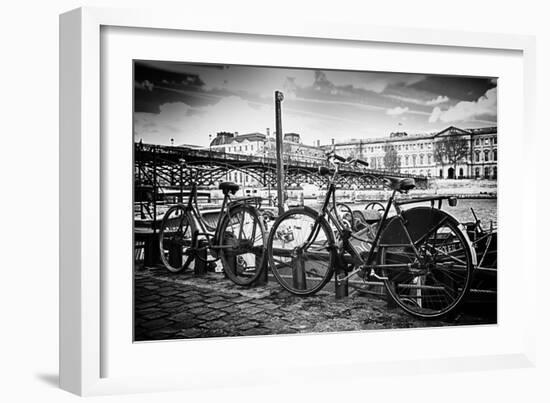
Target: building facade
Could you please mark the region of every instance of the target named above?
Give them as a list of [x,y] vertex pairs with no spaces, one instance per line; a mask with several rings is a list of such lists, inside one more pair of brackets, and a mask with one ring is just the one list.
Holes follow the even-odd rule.
[[[230,154],[237,154],[268,158],[276,158],[276,147],[275,138],[271,135],[268,128],[265,133],[258,132],[243,134],[227,132],[223,132],[217,133],[216,137],[211,140],[209,147],[212,151],[222,152]],[[295,161],[309,163],[323,163],[325,160],[325,150],[319,145],[316,146],[303,144],[298,133],[285,133],[283,140],[283,158],[285,164]],[[238,171],[227,172],[226,179],[239,184],[243,187],[255,187],[262,185],[250,175],[244,172]]]
[[[321,147],[327,150],[334,147],[336,153],[344,157],[353,157],[363,159],[369,162],[372,169],[388,169],[404,173],[442,178],[474,178],[497,179],[497,127],[491,127],[472,129],[462,129],[451,126],[437,133],[419,134],[410,135],[405,132],[399,132],[391,133],[389,137],[370,139],[353,140],[345,143],[336,143]],[[390,152],[394,154],[393,159],[389,157]]]

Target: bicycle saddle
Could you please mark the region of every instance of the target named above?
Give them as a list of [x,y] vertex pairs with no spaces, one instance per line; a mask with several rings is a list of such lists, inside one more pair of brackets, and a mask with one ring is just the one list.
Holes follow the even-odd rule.
[[230,192],[230,193],[234,195],[239,189],[239,185],[235,183],[231,182],[223,182],[219,184],[219,189],[222,190],[223,194],[226,195]]
[[393,190],[395,190],[401,192],[406,192],[409,190],[413,189],[415,186],[415,180],[412,178],[402,178],[386,177],[385,179],[389,187]]

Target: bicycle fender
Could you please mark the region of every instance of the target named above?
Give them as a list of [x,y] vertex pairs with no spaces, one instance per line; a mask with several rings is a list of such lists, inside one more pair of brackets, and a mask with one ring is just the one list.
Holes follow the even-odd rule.
[[[404,220],[411,239],[415,242],[439,223],[445,219],[454,223],[462,233],[471,252],[473,266],[477,268],[477,254],[464,226],[451,215],[443,211],[436,208],[426,207],[416,207],[402,211],[402,219]],[[409,244],[409,240],[401,222],[401,220],[397,215],[388,220],[382,233],[379,242],[379,246],[398,244]]]

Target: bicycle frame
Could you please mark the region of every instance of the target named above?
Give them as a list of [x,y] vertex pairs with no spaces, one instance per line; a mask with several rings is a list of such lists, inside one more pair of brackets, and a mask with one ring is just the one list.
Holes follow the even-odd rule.
[[197,185],[193,182],[185,210],[193,216],[194,221],[198,224],[200,231],[197,231],[197,236],[201,235],[205,237],[208,243],[207,248],[214,250],[225,248],[230,248],[230,246],[221,246],[221,226],[224,216],[228,215],[230,220],[230,208],[236,206],[245,204],[249,201],[253,201],[258,202],[258,197],[253,197],[247,198],[236,201],[231,201],[229,194],[225,194],[217,220],[216,227],[212,230],[203,218],[198,205],[198,196]]
[[[431,197],[418,199],[413,201],[409,200],[398,202],[395,200],[396,190],[393,190],[387,202],[373,241],[355,236],[350,229],[344,227],[341,222],[332,211],[336,211],[336,187],[334,183],[339,171],[339,165],[335,163],[336,167],[332,176],[329,180],[327,192],[320,213],[312,231],[303,248],[308,248],[320,229],[320,221],[325,219],[334,226],[341,238],[342,246],[340,253],[346,252],[351,255],[352,262],[355,269],[349,274],[337,280],[344,280],[363,270],[383,268],[404,268],[411,270],[411,264],[372,264],[375,257],[378,252],[380,238],[385,226],[391,206],[393,206],[396,211],[399,221],[408,239],[409,243],[401,246],[407,246],[412,248],[416,257],[420,260],[420,256],[417,246],[432,234],[433,230],[437,229],[441,223],[435,225],[420,238],[415,243],[412,239],[408,230],[405,220],[402,215],[401,205],[428,201],[432,202],[433,209],[435,201],[439,201],[439,209],[443,199],[448,199],[449,197],[443,196]],[[351,238],[371,244],[367,257],[365,259],[350,241]],[[386,279],[373,272],[374,277],[381,280]]]

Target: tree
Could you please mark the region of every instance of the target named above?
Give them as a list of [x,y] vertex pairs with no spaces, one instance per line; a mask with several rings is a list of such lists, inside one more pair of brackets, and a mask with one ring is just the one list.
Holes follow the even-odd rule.
[[400,161],[398,157],[397,153],[394,147],[390,146],[386,151],[384,157],[384,165],[385,169],[390,171],[393,172],[399,172],[400,166]]
[[456,179],[457,166],[458,162],[468,156],[469,150],[469,143],[467,138],[455,136],[445,136],[442,140],[436,141],[434,149],[434,159],[441,164],[449,163],[447,164],[453,165],[454,170],[453,175]]

